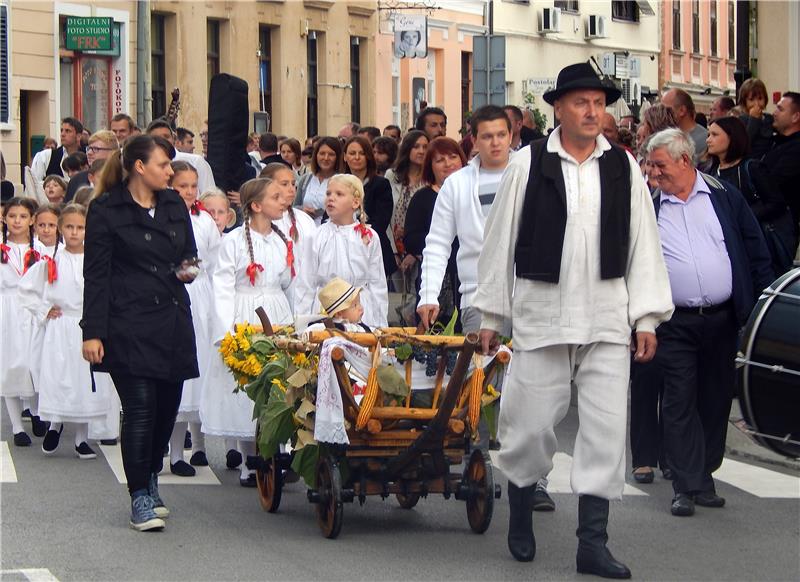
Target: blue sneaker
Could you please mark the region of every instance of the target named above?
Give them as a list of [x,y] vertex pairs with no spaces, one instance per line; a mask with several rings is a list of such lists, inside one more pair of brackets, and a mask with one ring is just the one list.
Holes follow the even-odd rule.
[[154,510],[154,502],[147,489],[140,489],[132,493],[131,498],[131,514],[130,527],[138,531],[162,530],[165,526],[165,522],[157,516]]
[[152,473],[148,487],[148,492],[153,501],[154,505],[153,510],[158,517],[165,520],[170,514],[169,510],[168,510],[160,497],[157,480],[158,476],[156,473]]

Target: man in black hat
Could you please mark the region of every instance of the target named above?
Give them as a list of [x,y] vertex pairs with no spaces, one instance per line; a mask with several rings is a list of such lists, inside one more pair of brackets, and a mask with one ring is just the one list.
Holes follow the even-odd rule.
[[619,89],[601,80],[588,63],[568,66],[559,73],[556,88],[543,94],[561,124],[547,138],[532,143],[513,158],[504,174],[486,226],[485,239],[478,266],[478,291],[473,305],[482,313],[481,338],[485,352],[496,351],[498,332],[511,322],[515,356],[501,402],[498,464],[509,480],[510,521],[508,543],[512,555],[519,561],[533,561],[536,548],[530,508],[536,482],[552,469],[557,444],[553,427],[566,415],[570,400],[570,383],[573,378],[578,390],[579,427],[574,448],[571,481],[573,491],[579,495],[577,571],[612,578],[630,578],[630,570],[606,549],[609,499],[620,499],[624,488],[627,404],[631,348],[637,361],[650,361],[656,352],[656,326],[670,317],[673,307],[650,194],[634,158],[602,136],[602,120],[606,106],[620,97]]

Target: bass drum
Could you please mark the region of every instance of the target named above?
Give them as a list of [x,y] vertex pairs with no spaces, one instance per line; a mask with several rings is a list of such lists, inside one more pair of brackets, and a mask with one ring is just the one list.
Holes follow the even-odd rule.
[[742,356],[739,361],[744,364],[742,377],[741,404],[742,412],[757,441],[764,446],[782,455],[793,458],[800,458],[800,269],[794,269],[781,277],[762,293],[746,325],[742,340]]

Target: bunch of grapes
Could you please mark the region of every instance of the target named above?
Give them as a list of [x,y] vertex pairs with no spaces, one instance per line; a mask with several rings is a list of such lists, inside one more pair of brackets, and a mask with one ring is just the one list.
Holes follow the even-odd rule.
[[427,363],[427,357],[428,353],[422,346],[417,344],[412,344],[412,356],[415,361],[419,363]]
[[448,375],[452,375],[458,358],[458,352],[454,350],[451,350],[446,353],[447,354],[446,373]]
[[425,362],[426,366],[425,372],[427,377],[431,377],[436,375],[437,370],[438,366],[438,350],[432,348],[432,350],[425,352],[426,358]]

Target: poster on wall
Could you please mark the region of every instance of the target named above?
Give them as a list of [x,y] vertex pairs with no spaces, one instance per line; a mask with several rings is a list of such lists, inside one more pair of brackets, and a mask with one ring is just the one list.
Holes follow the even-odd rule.
[[422,109],[423,109],[427,106],[426,97],[426,79],[417,77],[412,79],[413,109],[413,119],[415,123],[418,116]]
[[394,37],[395,56],[398,58],[423,58],[427,57],[428,48],[427,45],[427,17],[423,15],[411,15],[397,14],[394,18]]

